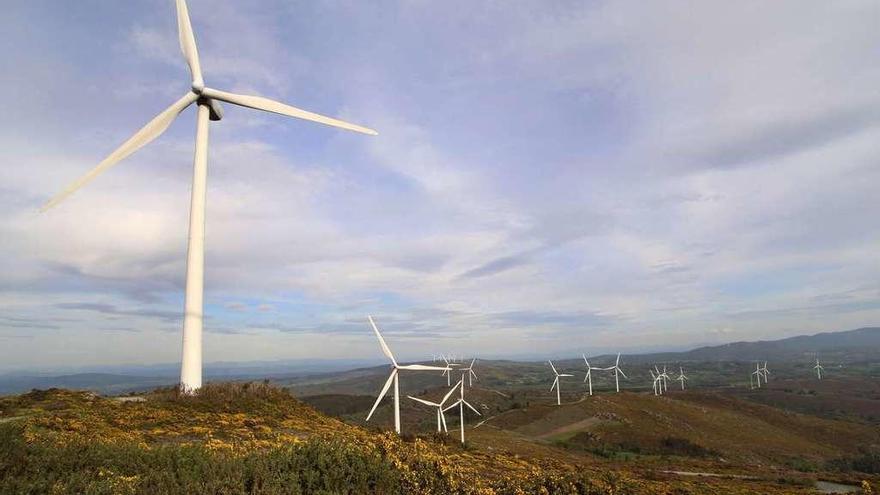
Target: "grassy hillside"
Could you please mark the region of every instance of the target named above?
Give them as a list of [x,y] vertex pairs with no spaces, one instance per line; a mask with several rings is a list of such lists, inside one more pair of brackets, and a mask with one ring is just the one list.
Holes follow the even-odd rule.
[[[388,432],[369,429],[329,417],[296,400],[285,391],[263,384],[208,385],[198,397],[179,397],[171,390],[162,390],[124,401],[64,390],[35,391],[28,394],[0,399],[0,493],[456,493],[465,494],[518,493],[645,494],[678,493],[812,493],[808,486],[790,477],[780,482],[777,472],[752,479],[716,478],[697,480],[624,464],[560,444],[558,440],[572,432],[555,432],[569,420],[552,417],[562,411],[581,421],[597,414],[598,420],[613,422],[596,400],[559,408],[531,407],[525,413],[536,417],[521,425],[513,412],[501,412],[479,428],[467,430],[473,441],[466,449],[444,436],[430,434],[398,436]],[[636,394],[622,394],[612,402],[622,411],[642,411],[648,404]],[[717,408],[695,399],[669,413],[689,407],[696,430],[700,408]],[[507,399],[492,391],[482,391],[486,399],[473,395],[490,414],[489,396]],[[612,440],[614,428],[607,427],[607,436]],[[839,435],[859,434],[848,430]]]

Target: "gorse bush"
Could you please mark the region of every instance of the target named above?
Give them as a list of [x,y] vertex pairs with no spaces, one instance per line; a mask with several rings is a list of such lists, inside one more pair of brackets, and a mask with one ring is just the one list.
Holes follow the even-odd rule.
[[111,445],[92,442],[77,442],[59,447],[25,442],[21,428],[11,424],[1,424],[0,429],[0,493],[31,494],[57,493],[98,494],[331,494],[398,493],[400,489],[398,474],[392,465],[380,457],[339,441],[314,440],[288,447],[237,455],[224,452],[213,452],[201,445],[168,445],[146,448],[133,444]]

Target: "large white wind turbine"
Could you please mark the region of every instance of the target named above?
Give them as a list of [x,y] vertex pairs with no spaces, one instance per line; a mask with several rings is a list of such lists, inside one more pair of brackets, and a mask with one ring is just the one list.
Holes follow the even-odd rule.
[[426,405],[437,408],[436,415],[437,413],[437,431],[440,432],[444,431],[448,432],[446,425],[444,413],[444,405],[450,397],[459,386],[463,386],[463,381],[460,380],[456,385],[451,388],[439,403],[429,401],[415,397],[407,396],[411,399]]
[[603,368],[603,370],[610,371],[614,371],[615,378],[616,392],[619,392],[619,375],[621,375],[625,378],[628,378],[619,366],[619,363],[621,355],[622,354],[618,353],[614,366]]
[[367,417],[365,421],[369,421],[379,404],[385,396],[392,383],[394,384],[394,409],[395,431],[400,434],[399,386],[398,374],[400,370],[414,370],[418,371],[433,370],[442,370],[445,368],[417,364],[403,365],[398,364],[393,355],[390,349],[381,335],[372,317],[368,316],[369,322],[379,341],[382,351],[390,360],[392,364],[392,369],[390,374]]
[[556,369],[552,362],[553,361],[548,361],[554,373],[555,377],[553,384],[551,387],[550,391],[553,391],[555,387],[557,394],[557,405],[561,405],[560,388],[561,384],[560,383],[560,377],[570,377],[574,375],[570,374],[560,374]]
[[816,371],[818,380],[822,380],[822,370],[825,368],[820,365],[818,357],[816,357],[816,365],[812,368]]
[[465,400],[464,391],[465,390],[464,383],[464,379],[463,376],[459,383],[460,398],[454,403],[443,410],[447,411],[457,406],[460,408],[460,435],[461,443],[464,444],[465,440],[464,430],[465,414],[464,406],[466,406],[476,413],[480,417],[481,413],[469,403]]
[[307,120],[366,134],[377,135],[374,130],[310,112],[262,97],[236,94],[206,87],[202,76],[197,48],[185,0],[176,0],[180,47],[191,71],[192,78],[190,90],[149,122],[90,171],[75,181],[45,204],[41,210],[45,211],[57,204],[105,171],[161,135],[182,111],[194,103],[198,105],[196,136],[188,244],[180,384],[182,391],[189,394],[202,386],[202,346],[205,218],[207,168],[208,120],[219,121],[222,117],[221,101],[241,106]]
[[683,369],[684,368],[680,367],[680,373],[678,377],[676,378],[681,384],[681,390],[685,390],[685,383],[688,379],[688,377],[683,373]]

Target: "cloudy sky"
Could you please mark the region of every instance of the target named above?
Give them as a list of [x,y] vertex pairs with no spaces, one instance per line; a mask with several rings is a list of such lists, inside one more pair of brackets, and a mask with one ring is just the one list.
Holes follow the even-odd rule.
[[[207,84],[222,89],[262,95],[378,129],[377,138],[228,106],[223,120],[211,125],[206,266],[205,361],[381,357],[364,315],[372,312],[400,357],[422,358],[434,352],[476,353],[481,356],[565,355],[618,349],[633,351],[848,329],[880,323],[880,33],[880,3],[875,1],[677,2],[462,2],[250,1],[189,0]],[[189,74],[177,44],[175,11],[171,0],[96,1],[11,0],[0,18],[0,141],[4,162],[0,170],[0,369],[178,361],[195,118],[189,108],[164,135],[45,215],[36,209],[187,90]]]

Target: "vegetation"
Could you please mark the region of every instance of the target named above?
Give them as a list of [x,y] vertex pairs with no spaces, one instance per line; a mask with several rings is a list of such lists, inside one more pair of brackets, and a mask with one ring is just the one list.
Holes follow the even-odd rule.
[[[129,400],[106,399],[90,393],[61,390],[36,391],[16,397],[0,398],[0,493],[167,494],[382,493],[457,494],[611,494],[808,493],[806,486],[731,479],[692,480],[650,475],[600,462],[524,449],[510,450],[503,445],[476,442],[464,448],[444,435],[403,436],[367,429],[326,416],[293,398],[284,390],[265,383],[207,385],[197,396],[181,396],[172,389],[164,389]],[[704,456],[708,453],[691,441],[670,437],[656,444],[674,455]],[[471,430],[474,436],[491,434],[485,430]],[[525,414],[533,408],[511,411]]]

